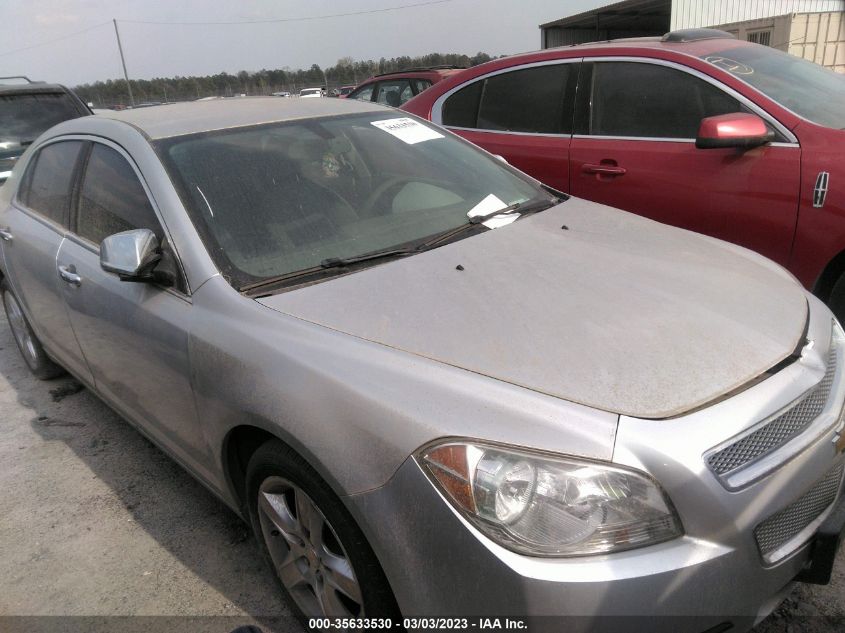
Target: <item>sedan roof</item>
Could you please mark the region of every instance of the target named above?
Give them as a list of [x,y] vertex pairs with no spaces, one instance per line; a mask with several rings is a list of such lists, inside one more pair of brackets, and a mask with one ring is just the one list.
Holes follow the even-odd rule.
[[619,54],[619,50],[636,49],[669,52],[699,57],[728,49],[758,45],[726,35],[725,37],[706,37],[688,40],[669,40],[659,37],[627,38],[569,45],[522,53],[486,62],[483,66],[487,67],[503,61],[530,61],[540,58],[549,59],[565,57],[576,57],[582,54],[592,56],[610,55]]
[[[247,97],[180,103],[98,114],[98,118],[118,120],[128,123],[139,129],[151,139],[158,139],[232,128],[310,118],[316,118],[368,112],[384,112],[387,117],[393,110],[375,104],[345,99],[280,99],[273,97]],[[407,116],[404,112],[395,116]]]

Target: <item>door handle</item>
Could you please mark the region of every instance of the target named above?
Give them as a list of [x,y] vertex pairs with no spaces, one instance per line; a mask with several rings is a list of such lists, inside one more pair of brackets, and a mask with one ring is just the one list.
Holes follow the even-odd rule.
[[13,236],[11,232],[7,229],[0,229],[0,239],[4,240],[5,241],[10,242],[13,240]]
[[73,265],[69,266],[58,266],[59,275],[63,280],[69,284],[77,287],[81,285],[82,277],[76,273],[75,267]]
[[582,164],[582,173],[610,176],[624,176],[628,171],[623,167],[613,164],[604,163],[600,164]]

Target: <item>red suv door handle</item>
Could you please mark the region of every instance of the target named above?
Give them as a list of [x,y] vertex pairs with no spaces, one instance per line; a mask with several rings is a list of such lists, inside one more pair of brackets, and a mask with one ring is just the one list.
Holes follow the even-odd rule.
[[594,174],[608,176],[621,176],[627,173],[626,169],[614,164],[603,163],[599,164],[582,164],[582,172],[589,174]]

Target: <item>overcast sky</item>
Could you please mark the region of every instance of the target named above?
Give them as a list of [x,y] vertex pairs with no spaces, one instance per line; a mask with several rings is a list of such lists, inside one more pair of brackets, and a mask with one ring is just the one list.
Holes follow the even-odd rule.
[[[157,76],[198,75],[269,68],[321,66],[332,65],[343,55],[365,60],[437,52],[508,54],[540,48],[539,24],[608,3],[610,0],[448,0],[436,4],[378,13],[283,23],[224,25],[185,25],[137,24],[129,21],[215,21],[228,22],[312,17],[417,4],[424,0],[0,0],[0,76],[17,75],[72,85],[122,76],[111,18],[118,19],[130,78],[149,78]],[[84,29],[89,31],[67,37]]]

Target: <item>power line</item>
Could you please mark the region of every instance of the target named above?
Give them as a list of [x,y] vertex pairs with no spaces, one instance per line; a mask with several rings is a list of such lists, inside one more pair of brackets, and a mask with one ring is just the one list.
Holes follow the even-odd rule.
[[228,21],[176,21],[172,22],[158,21],[120,20],[120,22],[135,24],[164,25],[227,25],[250,24],[279,23],[321,20],[332,18],[380,13],[415,8],[452,2],[454,0],[430,0],[430,1],[407,5],[403,5],[384,8],[352,12],[295,18],[285,18],[262,20]]
[[44,46],[67,39],[106,25],[110,24],[112,21],[107,21],[86,28],[54,39],[29,46],[4,52],[0,53],[0,57],[6,56]]
[[[231,21],[178,21],[174,22],[129,20],[119,20],[119,22],[134,24],[165,25],[229,25],[296,22],[320,20],[341,17],[381,13],[454,2],[454,0],[429,0],[429,1],[406,5],[402,5],[370,10],[294,18],[286,18],[263,20]],[[68,39],[114,22],[106,21],[88,27],[63,36],[21,48],[0,52],[0,57],[6,56],[45,46]]]
[[[120,22],[131,24],[169,25],[227,25],[250,24],[279,23],[310,21],[333,18],[382,13],[448,3],[455,0],[429,0],[424,2],[367,10],[317,16],[311,16],[296,18],[284,18],[264,20],[232,21],[187,21],[179,22],[120,20]],[[118,20],[113,20],[96,24],[63,36],[28,46],[0,53],[0,57],[6,56],[45,46],[68,39],[106,25],[111,22],[114,27],[124,75],[129,89],[130,101],[133,101],[132,94],[118,29]]]

